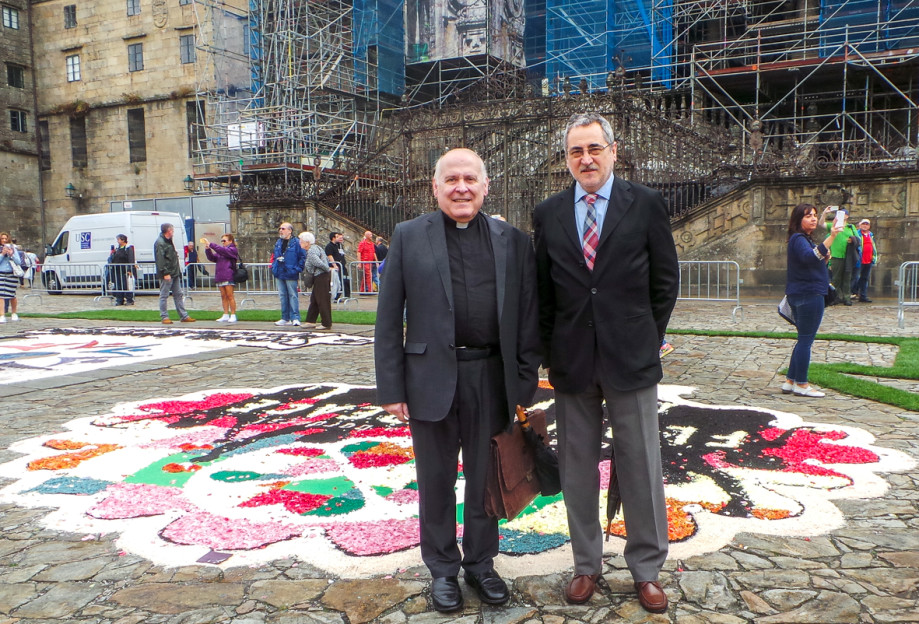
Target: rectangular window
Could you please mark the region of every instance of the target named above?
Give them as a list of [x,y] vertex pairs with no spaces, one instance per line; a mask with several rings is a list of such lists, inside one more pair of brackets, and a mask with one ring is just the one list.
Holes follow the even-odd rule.
[[133,16],[141,14],[140,0],[127,0],[127,16]]
[[179,4],[180,6],[193,4],[192,3],[193,0],[179,0]]
[[128,44],[128,51],[129,71],[133,72],[136,71],[141,71],[144,69],[143,56],[143,46],[142,42],[137,44]]
[[67,81],[70,82],[81,81],[80,55],[71,55],[66,57],[66,61]]
[[11,109],[10,112],[10,126],[12,131],[23,133],[27,133],[27,113],[21,110]]
[[2,23],[4,27],[12,29],[19,29],[19,11],[12,7],[6,6],[2,6]]
[[136,109],[131,109],[127,110],[129,148],[130,162],[146,162],[145,127],[144,110],[140,108]]
[[196,59],[195,39],[195,35],[182,35],[180,38],[180,59],[182,64],[194,63]]
[[202,100],[186,101],[186,120],[188,133],[188,156],[193,157],[196,150],[200,149],[204,147],[205,135],[204,127],[205,121],[205,102]]
[[72,166],[76,168],[85,168],[87,165],[87,148],[86,125],[85,117],[74,117],[70,119],[70,130],[72,161]]
[[68,5],[64,7],[64,23],[65,29],[69,29],[77,27],[76,10],[76,5]]
[[40,145],[40,166],[43,171],[51,169],[50,141],[49,122],[47,121],[39,121],[38,125]]
[[6,65],[7,75],[7,84],[11,87],[24,88],[24,78],[25,72],[23,67],[19,65],[9,63]]

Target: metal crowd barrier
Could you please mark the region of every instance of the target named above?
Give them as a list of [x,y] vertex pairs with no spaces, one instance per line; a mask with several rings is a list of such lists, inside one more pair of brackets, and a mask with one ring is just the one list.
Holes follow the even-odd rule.
[[907,307],[912,307],[919,306],[919,261],[909,261],[901,264],[898,271],[898,278],[895,283],[898,287],[898,325],[900,329],[905,329],[905,312]]
[[378,294],[379,284],[379,279],[378,268],[380,263],[376,261],[354,261],[349,264],[349,273],[352,285],[352,293],[356,293],[359,295],[374,295]]
[[743,281],[740,277],[740,271],[738,263],[734,261],[679,261],[680,280],[678,300],[725,302],[730,302],[734,304],[732,311],[732,318],[736,323],[738,311],[740,314],[740,320],[743,320],[743,312],[740,302],[740,285]]

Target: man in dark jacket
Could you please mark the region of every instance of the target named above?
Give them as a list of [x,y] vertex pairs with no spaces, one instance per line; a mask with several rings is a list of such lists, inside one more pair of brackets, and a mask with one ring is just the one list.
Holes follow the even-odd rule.
[[281,307],[281,319],[274,324],[280,326],[292,325],[301,326],[299,309],[298,290],[299,278],[305,264],[306,254],[296,239],[292,237],[292,224],[285,222],[279,228],[279,238],[276,242],[273,255],[274,259],[271,268],[272,273],[276,278],[278,287]]
[[[561,475],[574,561],[574,575],[565,592],[568,602],[579,604],[589,602],[602,571],[602,535],[598,516],[601,444],[608,426],[612,424],[615,467],[618,474],[627,536],[624,555],[643,609],[656,613],[666,612],[669,602],[657,578],[668,553],[668,528],[661,459],[657,391],[662,372],[659,351],[678,293],[679,267],[665,201],[659,192],[612,175],[618,147],[610,124],[597,113],[573,115],[566,130],[565,154],[574,184],[535,207],[534,223],[544,363],[555,391]],[[604,422],[603,402],[609,415],[609,424]]]
[[[498,520],[485,514],[484,505],[490,438],[513,422],[516,405],[530,405],[538,383],[539,346],[534,254],[529,237],[521,231],[479,213],[488,191],[488,179],[482,159],[469,149],[453,149],[440,158],[436,166],[432,189],[441,209],[397,225],[393,233],[377,309],[375,356],[378,401],[382,408],[410,426],[415,454],[420,511],[421,556],[433,578],[431,593],[435,609],[444,612],[460,610],[464,600],[456,575],[463,568],[465,582],[488,604],[504,604],[509,598],[508,588],[493,567],[499,541]],[[461,449],[465,479],[462,554],[456,540],[456,499],[457,461]],[[403,312],[407,320],[403,334]]]
[[110,267],[110,279],[114,286],[112,293],[115,298],[115,306],[134,305],[134,286],[129,283],[136,278],[135,267],[135,258],[134,247],[128,244],[127,235],[119,234],[116,238],[118,244],[111,252],[109,260]]
[[189,316],[184,306],[184,292],[182,284],[182,268],[173,242],[174,226],[169,223],[162,223],[161,228],[161,234],[154,245],[154,253],[157,276],[160,280],[159,308],[163,324],[173,324],[168,316],[167,307],[168,298],[171,292],[181,322],[194,322],[195,320]]

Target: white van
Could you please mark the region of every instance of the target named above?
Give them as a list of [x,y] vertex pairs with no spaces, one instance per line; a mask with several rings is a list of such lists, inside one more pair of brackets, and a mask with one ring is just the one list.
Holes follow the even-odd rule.
[[70,218],[52,243],[46,247],[46,254],[41,272],[42,282],[50,294],[58,294],[63,290],[98,292],[102,287],[102,274],[111,252],[117,242],[116,237],[119,233],[127,236],[129,245],[134,245],[135,258],[140,268],[137,289],[154,289],[158,287],[155,275],[154,243],[160,235],[161,223],[171,223],[175,228],[173,241],[182,263],[183,249],[187,242],[183,217],[177,213],[141,211],[118,212],[78,215]]

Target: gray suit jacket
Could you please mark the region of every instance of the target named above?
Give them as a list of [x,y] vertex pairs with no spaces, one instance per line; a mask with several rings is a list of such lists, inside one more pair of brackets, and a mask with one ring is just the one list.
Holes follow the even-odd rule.
[[[378,401],[381,405],[406,402],[412,418],[425,421],[438,421],[446,416],[453,401],[457,380],[457,366],[454,341],[455,332],[452,288],[443,216],[439,210],[397,225],[393,234],[381,282],[375,334],[375,359]],[[515,405],[530,405],[537,386],[540,355],[534,252],[529,236],[502,221],[488,219],[494,256],[501,353],[507,394],[508,424],[512,422]],[[403,309],[406,321],[403,339]]]

